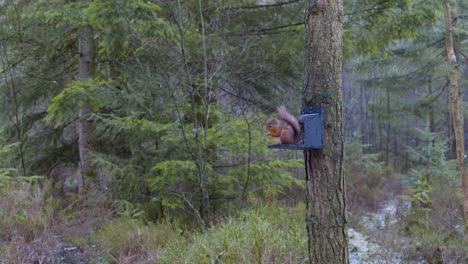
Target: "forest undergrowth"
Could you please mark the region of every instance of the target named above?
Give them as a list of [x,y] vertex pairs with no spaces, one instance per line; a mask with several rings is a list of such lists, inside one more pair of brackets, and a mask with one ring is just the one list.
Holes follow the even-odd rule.
[[[233,201],[214,211],[208,227],[202,228],[190,212],[182,214],[177,210],[166,210],[165,214],[155,218],[150,213],[152,208],[122,200],[112,199],[111,194],[91,188],[85,193],[79,195],[70,193],[64,197],[54,192],[54,182],[37,177],[12,177],[0,174],[0,264],[33,263],[307,263],[308,259],[305,220],[304,190],[302,186],[293,185],[279,192],[268,194],[250,194],[245,201]],[[398,174],[389,169],[377,154],[365,153],[365,146],[358,144],[347,144],[346,168],[348,205],[348,215],[351,263],[467,263],[467,241],[463,239],[463,226],[461,207],[458,202],[461,194],[456,188],[460,183],[454,172],[454,162],[441,159],[433,159],[429,166],[423,162],[405,174]]]
[[235,211],[220,218],[218,223],[204,230],[194,227],[193,223],[185,223],[169,218],[154,222],[148,221],[143,217],[127,215],[116,216],[105,197],[95,194],[79,199],[65,207],[37,185],[26,182],[11,183],[1,196],[0,245],[1,263],[303,263],[307,258],[305,228],[303,224],[305,209],[302,203],[295,206],[286,206],[276,202],[268,203],[257,201],[255,205],[239,211]]
[[[305,228],[305,203],[287,201],[287,194],[280,199],[261,199],[251,196],[248,206],[234,208],[219,215],[210,228],[202,229],[190,222],[169,217],[150,222],[143,214],[136,213],[135,208],[128,206],[125,213],[120,207],[118,214],[107,197],[97,192],[73,198],[71,204],[55,198],[46,189],[33,181],[19,180],[3,184],[0,202],[0,249],[1,263],[307,263],[307,242]],[[394,210],[379,211],[379,205],[371,206],[365,203],[358,207],[354,202],[373,198],[370,185],[361,185],[360,192],[349,187],[354,196],[351,200],[349,217],[351,232],[350,254],[361,254],[358,260],[351,258],[351,263],[463,263],[467,260],[466,243],[463,239],[460,220],[446,208],[436,208],[412,207],[405,194],[386,197],[393,201]],[[369,247],[363,249],[356,240],[356,236],[364,236]],[[449,218],[436,222],[435,209]],[[380,209],[389,201],[380,201]],[[387,181],[398,181],[389,177]]]

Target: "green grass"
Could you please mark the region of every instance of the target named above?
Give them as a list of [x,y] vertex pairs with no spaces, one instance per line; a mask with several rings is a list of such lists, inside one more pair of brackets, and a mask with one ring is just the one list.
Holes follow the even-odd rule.
[[197,232],[190,234],[184,239],[179,239],[171,242],[162,251],[157,263],[303,263],[307,257],[307,244],[305,228],[303,221],[305,214],[304,206],[290,208],[274,205],[267,206],[245,210],[235,217],[230,217],[218,225],[203,232]]
[[225,218],[221,223],[205,230],[192,231],[180,229],[180,224],[168,221],[156,224],[146,223],[140,220],[120,218],[107,222],[88,239],[85,243],[96,246],[93,260],[102,263],[303,263],[307,257],[307,243],[304,222],[305,210],[302,205],[291,208],[274,204],[251,209],[245,209],[234,216]]
[[[218,224],[204,230],[193,229],[171,219],[155,223],[129,217],[112,217],[104,203],[62,208],[48,195],[36,185],[18,184],[5,189],[1,192],[0,201],[0,260],[9,263],[31,263],[37,260],[44,260],[61,245],[74,246],[80,248],[81,253],[68,253],[68,259],[82,260],[88,263],[221,263],[303,263],[307,256],[306,232],[304,223],[305,209],[303,205],[292,207],[275,203],[265,205],[260,203],[250,208],[241,210],[218,220]],[[90,196],[81,203],[91,204],[87,200],[100,200],[99,197]]]

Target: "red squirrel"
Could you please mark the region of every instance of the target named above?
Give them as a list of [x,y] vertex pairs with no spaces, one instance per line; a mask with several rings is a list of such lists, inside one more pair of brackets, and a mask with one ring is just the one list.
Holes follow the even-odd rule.
[[296,143],[298,138],[301,133],[301,126],[297,118],[288,111],[284,105],[277,108],[278,114],[278,118],[269,118],[266,123],[266,127],[267,131],[265,135],[278,138],[280,144],[292,144]]

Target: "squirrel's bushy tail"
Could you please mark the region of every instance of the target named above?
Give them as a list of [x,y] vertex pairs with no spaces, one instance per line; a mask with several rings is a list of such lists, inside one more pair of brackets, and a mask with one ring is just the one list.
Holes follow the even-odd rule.
[[301,126],[297,118],[290,113],[283,104],[277,108],[278,113],[278,117],[291,125],[291,126],[295,131],[295,133],[296,137],[300,135],[301,133]]

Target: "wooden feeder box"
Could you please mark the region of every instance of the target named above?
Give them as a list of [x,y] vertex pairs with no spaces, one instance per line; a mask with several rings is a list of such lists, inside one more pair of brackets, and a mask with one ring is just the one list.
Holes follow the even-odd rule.
[[323,149],[323,108],[320,106],[306,106],[301,112],[301,114],[298,118],[301,123],[303,133],[301,137],[296,144],[279,144],[269,145],[268,148],[281,149],[305,150],[308,149]]

